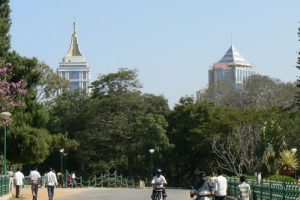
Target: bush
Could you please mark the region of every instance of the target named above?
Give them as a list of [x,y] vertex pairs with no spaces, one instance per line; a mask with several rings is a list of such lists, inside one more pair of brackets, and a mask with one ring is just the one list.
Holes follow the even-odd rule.
[[287,182],[295,182],[295,179],[289,176],[279,175],[274,175],[270,176],[266,179],[272,181]]

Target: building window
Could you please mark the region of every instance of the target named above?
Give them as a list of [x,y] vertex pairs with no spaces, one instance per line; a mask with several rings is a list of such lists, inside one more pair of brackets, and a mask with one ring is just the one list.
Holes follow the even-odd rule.
[[79,82],[71,82],[70,84],[70,88],[71,90],[75,90],[79,89]]
[[70,73],[69,71],[69,79],[79,79],[79,72],[75,71],[71,71]]
[[83,75],[83,79],[87,79],[86,76],[87,74],[84,70]]

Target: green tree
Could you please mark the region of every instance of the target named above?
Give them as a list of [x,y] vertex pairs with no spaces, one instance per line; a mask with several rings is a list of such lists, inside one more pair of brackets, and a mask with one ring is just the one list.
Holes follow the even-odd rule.
[[[169,125],[168,128],[168,136],[171,144],[175,146],[171,152],[166,153],[166,159],[169,164],[167,166],[169,174],[168,175],[174,182],[185,183],[189,180],[189,181],[196,177],[197,171],[202,170],[211,170],[216,166],[215,159],[213,159],[213,153],[211,149],[211,140],[214,134],[217,134],[225,128],[216,123],[216,121],[220,112],[219,108],[213,103],[209,102],[205,102],[195,103],[191,97],[183,97],[170,113],[167,119]],[[214,133],[215,129],[219,132]],[[217,124],[217,128],[213,126]],[[211,131],[209,127],[213,128]]]
[[[297,89],[295,93],[296,106],[297,106],[299,110],[300,106],[300,76],[296,76],[298,77],[297,80],[297,84],[296,82]],[[296,65],[297,69],[299,69],[300,71],[300,50],[298,53],[297,63],[297,67]],[[298,28],[298,37],[300,38],[300,28]],[[299,38],[298,40],[300,41],[300,40]]]
[[[39,90],[38,85],[48,85],[42,81],[47,74],[43,69],[36,58],[26,58],[13,51],[6,54],[5,58],[5,62],[9,61],[16,66],[12,68],[12,73],[14,76],[10,77],[10,81],[22,80],[26,80],[26,86],[27,94],[20,99],[21,104],[17,107],[9,111],[13,114],[13,122],[9,128],[8,143],[13,145],[9,145],[8,152],[8,157],[12,162],[23,163],[40,163],[50,154],[53,149],[53,139],[50,133],[47,129],[49,121],[49,112],[43,103],[38,100],[37,96]],[[60,148],[59,146],[54,148]]]
[[[145,175],[145,168],[149,162],[148,151],[148,147],[152,144],[151,148],[157,148],[162,152],[169,147],[168,140],[165,131],[167,124],[164,117],[169,110],[166,99],[161,96],[157,96],[150,94],[142,94],[140,90],[141,85],[137,79],[137,70],[120,69],[118,72],[100,76],[96,81],[92,83],[92,93],[91,97],[82,91],[69,92],[61,95],[56,98],[48,104],[51,115],[49,126],[50,130],[56,132],[64,132],[68,133],[69,137],[76,139],[80,144],[78,151],[71,152],[67,155],[74,161],[69,161],[75,169],[79,170],[87,175],[92,174],[98,174],[107,170],[118,170],[126,174],[137,175]],[[153,133],[154,135],[158,137],[150,137]]]
[[[8,52],[10,48],[10,37],[9,32],[11,24],[10,13],[9,0],[1,0],[0,3],[0,43],[0,59],[4,59],[3,58]],[[5,63],[0,63],[3,64]]]

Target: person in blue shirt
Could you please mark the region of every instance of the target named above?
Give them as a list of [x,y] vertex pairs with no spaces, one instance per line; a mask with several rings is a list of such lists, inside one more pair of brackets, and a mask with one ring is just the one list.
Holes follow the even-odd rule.
[[206,173],[203,171],[202,170],[199,174],[199,179],[200,179],[193,188],[194,189],[190,192],[190,196],[192,199],[195,195],[196,196],[196,200],[210,200],[210,196],[211,198],[213,196],[215,191],[214,184],[209,181],[206,176]]

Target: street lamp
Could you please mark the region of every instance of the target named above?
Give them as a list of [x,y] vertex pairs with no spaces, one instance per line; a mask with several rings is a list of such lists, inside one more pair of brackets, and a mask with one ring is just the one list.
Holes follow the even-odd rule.
[[6,163],[6,142],[7,126],[8,125],[10,118],[11,120],[11,113],[7,112],[2,112],[1,111],[0,116],[3,120],[4,122],[4,147],[3,151],[4,161],[4,175],[6,175],[7,168]]
[[[297,148],[292,148],[290,151],[294,154],[296,154],[297,150]],[[294,168],[294,178],[296,179],[297,178],[296,175],[296,168]]]
[[290,151],[293,153],[296,153],[297,151],[297,149],[296,148],[292,148]]
[[153,154],[155,150],[154,149],[150,149],[149,151],[151,156],[151,176],[153,172]]
[[63,161],[64,149],[60,149],[59,151],[61,154],[61,172],[63,175]]

